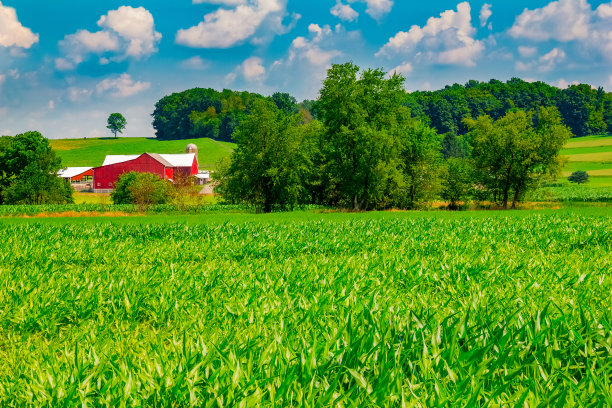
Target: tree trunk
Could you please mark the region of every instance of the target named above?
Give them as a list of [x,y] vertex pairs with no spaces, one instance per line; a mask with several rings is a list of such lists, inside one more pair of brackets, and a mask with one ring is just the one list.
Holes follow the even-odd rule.
[[513,200],[511,208],[514,209],[516,209],[516,204],[518,200],[520,191],[517,187],[517,189],[515,189]]

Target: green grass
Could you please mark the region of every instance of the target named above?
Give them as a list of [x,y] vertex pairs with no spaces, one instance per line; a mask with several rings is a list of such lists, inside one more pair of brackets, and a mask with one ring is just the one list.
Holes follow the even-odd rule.
[[612,144],[604,146],[596,146],[584,147],[565,149],[561,150],[560,154],[565,156],[569,156],[571,157],[577,155],[589,154],[606,153],[612,151]]
[[0,219],[0,293],[0,406],[320,406],[607,406],[612,404],[612,307],[609,299],[612,288],[612,219],[609,208],[526,212],[347,213],[221,214],[201,216],[157,216],[98,219]]
[[198,146],[198,160],[200,169],[214,169],[219,160],[230,155],[234,148],[234,143],[220,142],[209,139],[192,139],[165,141],[161,141],[151,138],[99,138],[97,139],[50,139],[50,144],[62,161],[63,166],[68,167],[90,166],[94,167],[102,164],[106,155],[124,155],[128,154],[153,153],[169,154],[184,153],[186,145],[192,142]]
[[566,144],[565,148],[567,149],[588,147],[607,146],[612,146],[612,135],[595,135],[585,137],[573,138]]

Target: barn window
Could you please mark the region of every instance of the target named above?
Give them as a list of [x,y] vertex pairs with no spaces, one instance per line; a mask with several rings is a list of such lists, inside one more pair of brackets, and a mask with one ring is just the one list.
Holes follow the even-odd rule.
[[97,187],[100,187],[101,185],[101,184],[99,181],[97,184]]
[[110,187],[112,187],[112,182],[109,182],[108,185]]

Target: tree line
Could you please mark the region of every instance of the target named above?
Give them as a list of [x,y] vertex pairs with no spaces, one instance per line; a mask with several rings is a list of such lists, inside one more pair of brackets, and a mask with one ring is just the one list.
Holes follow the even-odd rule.
[[[563,123],[570,128],[575,136],[582,136],[605,133],[612,130],[612,93],[606,93],[602,88],[594,89],[588,84],[571,85],[566,89],[560,89],[542,82],[527,82],[518,78],[513,78],[504,83],[494,79],[488,82],[468,81],[465,85],[455,84],[436,91],[400,92],[401,104],[409,108],[413,117],[417,117],[441,134],[445,134],[447,139],[444,143],[444,149],[452,148],[453,137],[465,134],[470,130],[464,119],[474,119],[486,114],[496,121],[512,110],[536,111],[542,107],[556,107],[560,113]],[[163,140],[208,137],[218,140],[233,141],[233,133],[238,124],[251,113],[251,106],[255,100],[270,100],[279,108],[287,112],[301,112],[305,119],[317,118],[319,113],[316,107],[316,101],[306,100],[298,104],[295,98],[286,93],[275,93],[270,98],[254,93],[225,90],[220,92],[213,89],[195,88],[164,97],[157,102],[153,114],[153,125],[158,139]]]
[[298,204],[318,204],[363,210],[392,208],[414,208],[437,197],[443,197],[455,208],[462,201],[473,198],[498,202],[503,208],[514,207],[526,191],[536,186],[542,177],[556,174],[560,168],[559,151],[573,133],[564,123],[558,108],[542,106],[527,110],[512,106],[499,118],[484,113],[474,118],[466,115],[461,122],[466,132],[452,137],[452,149],[445,153],[443,143],[447,138],[436,131],[427,119],[413,111],[406,101],[403,76],[389,75],[379,69],[362,70],[352,63],[333,65],[324,81],[317,100],[311,104],[314,119],[303,114],[280,109],[274,101],[264,98],[256,98],[250,107],[250,114],[238,124],[233,135],[237,145],[234,154],[222,163],[216,175],[219,184],[216,190],[227,202],[253,204],[268,212],[275,206],[291,207]]
[[239,92],[226,89],[220,92],[213,89],[194,88],[181,92],[174,93],[159,100],[155,105],[152,125],[156,132],[156,137],[161,140],[169,140],[207,137],[217,140],[232,141],[234,131],[238,124],[250,114],[254,101],[267,99],[274,101],[278,108],[288,112],[298,113],[298,106],[295,98],[286,93],[276,93],[268,98],[256,93]]

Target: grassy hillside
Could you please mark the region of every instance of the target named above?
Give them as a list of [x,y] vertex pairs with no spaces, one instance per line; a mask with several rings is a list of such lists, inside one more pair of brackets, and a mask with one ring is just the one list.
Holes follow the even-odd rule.
[[209,139],[190,139],[166,141],[161,141],[151,138],[98,138],[96,139],[51,139],[50,143],[52,147],[62,159],[62,164],[67,167],[86,166],[98,166],[102,164],[106,155],[116,155],[148,153],[159,153],[163,154],[184,153],[186,145],[193,142],[198,148],[198,160],[200,169],[214,169],[218,161],[222,158],[230,155],[234,148],[234,143],[220,142]]
[[571,139],[564,149],[561,153],[567,160],[562,175],[565,180],[573,172],[579,170],[586,171],[589,175],[589,186],[608,186],[612,187],[612,135],[598,135]]

